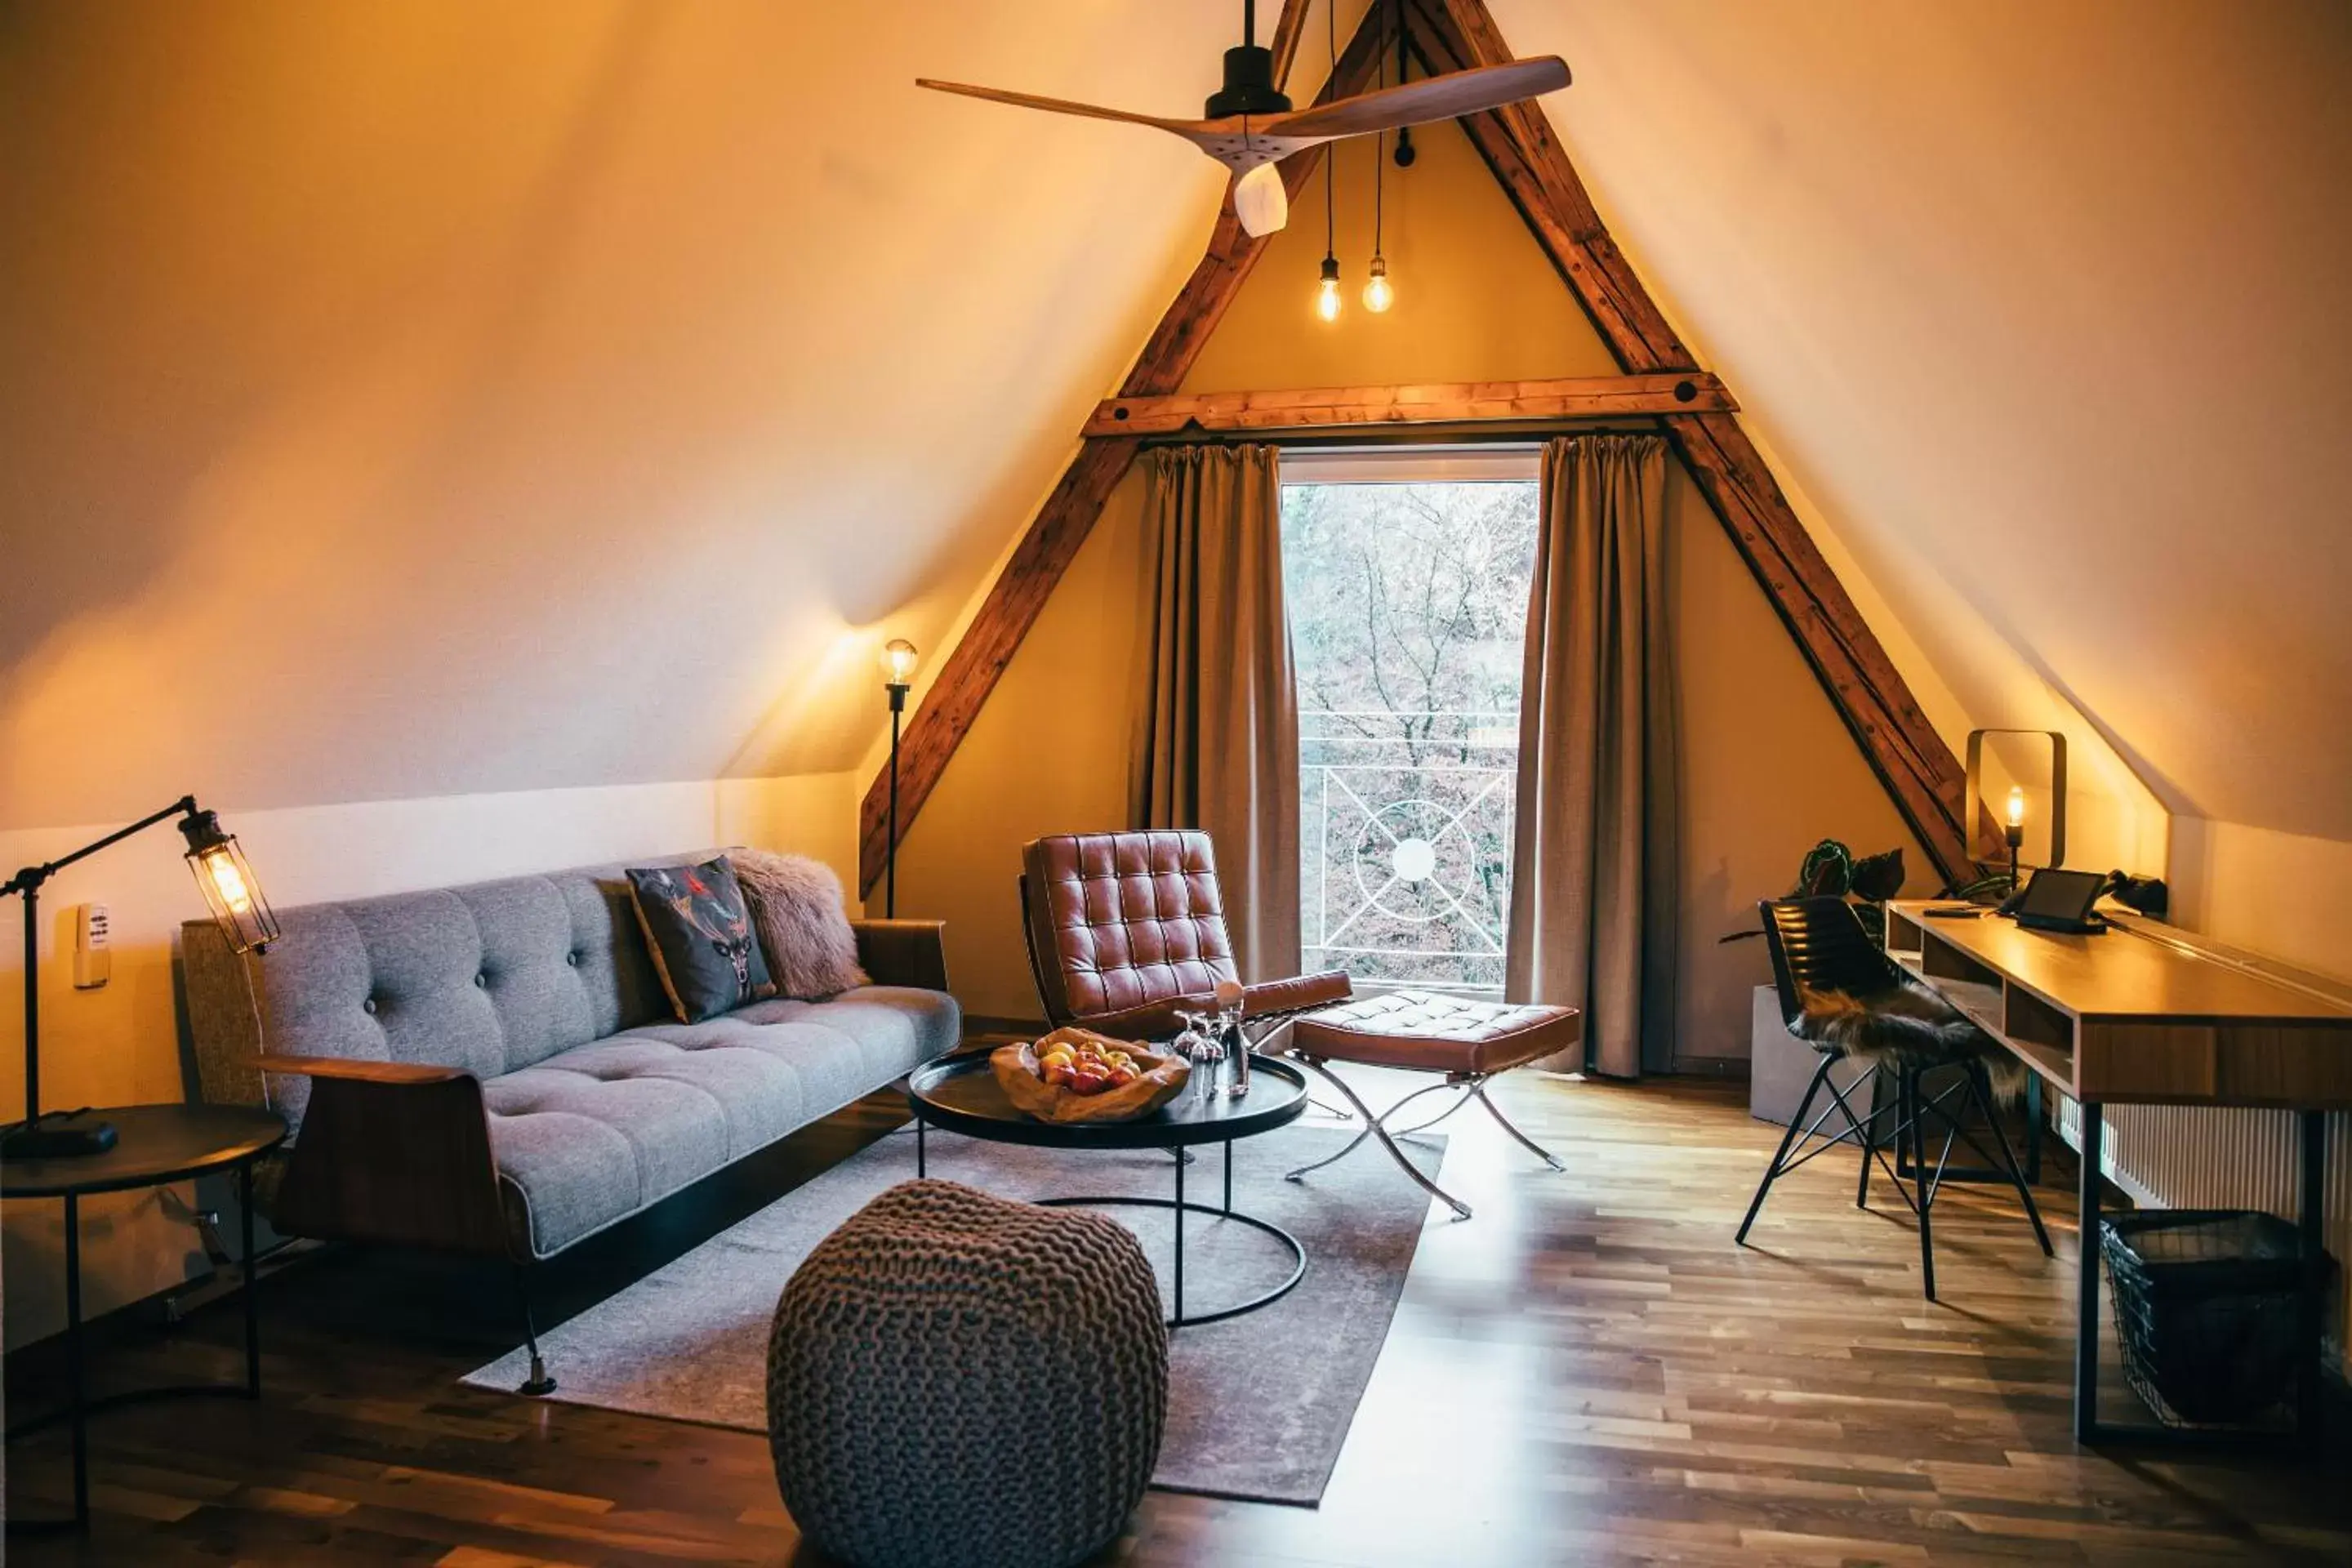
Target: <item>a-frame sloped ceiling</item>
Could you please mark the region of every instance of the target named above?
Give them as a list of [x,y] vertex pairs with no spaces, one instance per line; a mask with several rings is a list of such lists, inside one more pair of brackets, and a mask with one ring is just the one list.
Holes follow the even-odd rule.
[[1617,237],[1680,330],[1742,398],[1747,421],[1874,585],[1895,619],[1975,722],[2030,721],[2053,692],[2106,736],[2170,812],[2330,841],[2352,832],[2352,8],[2336,3],[2032,0],[1885,6],[1864,0],[1662,0],[1635,6],[1577,0],[1491,0],[1514,49],[1567,55],[1579,81],[1546,106]]
[[[1214,169],[1172,140],[920,94],[919,70],[1181,112],[1207,88],[1239,6],[1043,0],[1017,7],[929,4],[249,3],[199,7],[13,4],[0,16],[0,827],[102,820],[195,783],[232,805],[845,768],[874,756],[870,649],[898,630],[935,649],[1193,261],[1217,198]],[[2329,1],[2009,0],[1892,6],[1859,0],[1491,0],[1512,46],[1569,57],[1578,83],[1546,105],[1622,244],[1823,524],[1823,542],[1939,725],[2045,720],[2072,704],[2177,814],[2352,840],[2352,641],[2343,634],[2352,333],[2347,8]]]

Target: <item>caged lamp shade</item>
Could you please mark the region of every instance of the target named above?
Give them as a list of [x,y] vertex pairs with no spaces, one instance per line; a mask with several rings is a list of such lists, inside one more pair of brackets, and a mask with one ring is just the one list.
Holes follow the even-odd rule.
[[233,951],[239,954],[264,951],[280,935],[278,921],[235,836],[223,830],[214,811],[200,810],[189,813],[179,825],[189,847],[185,856],[205,901]]

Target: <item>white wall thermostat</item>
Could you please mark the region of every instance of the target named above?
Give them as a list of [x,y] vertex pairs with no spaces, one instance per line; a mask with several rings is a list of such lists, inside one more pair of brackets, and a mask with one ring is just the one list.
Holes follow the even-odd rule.
[[95,903],[77,906],[74,914],[75,946],[73,984],[79,989],[96,989],[107,984],[110,977],[110,951],[108,906]]

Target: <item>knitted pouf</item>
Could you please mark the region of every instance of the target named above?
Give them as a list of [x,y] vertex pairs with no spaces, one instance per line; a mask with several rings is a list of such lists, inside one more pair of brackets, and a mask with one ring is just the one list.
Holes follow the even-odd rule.
[[1135,1237],[1101,1215],[1015,1203],[943,1181],[913,1181],[881,1194],[818,1245],[785,1287],[774,1315],[768,1362],[768,1424],[780,1494],[805,1537],[858,1568],[1055,1568],[1081,1561],[1115,1537],[1145,1491],[1161,1440],[1168,1382],[1167,1338],[1154,1275]]

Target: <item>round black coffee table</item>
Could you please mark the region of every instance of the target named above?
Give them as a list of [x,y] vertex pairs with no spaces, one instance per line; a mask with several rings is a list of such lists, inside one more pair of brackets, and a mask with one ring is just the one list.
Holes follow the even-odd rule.
[[[918,1176],[928,1172],[924,1131],[929,1125],[992,1142],[1076,1151],[1167,1150],[1172,1153],[1174,1197],[1079,1195],[1034,1200],[1047,1206],[1160,1208],[1171,1212],[1174,1235],[1171,1329],[1215,1322],[1261,1309],[1286,1296],[1304,1277],[1307,1259],[1303,1245],[1286,1228],[1233,1207],[1232,1142],[1291,1124],[1308,1108],[1308,1090],[1303,1074],[1287,1063],[1261,1057],[1252,1058],[1250,1093],[1240,1100],[1225,1097],[1222,1081],[1212,1094],[1192,1084],[1166,1107],[1135,1121],[1097,1124],[1056,1124],[1038,1120],[1014,1107],[993,1078],[986,1053],[947,1058],[917,1069],[908,1079],[908,1098],[918,1130]],[[1190,1315],[1183,1310],[1184,1215],[1188,1213],[1231,1220],[1273,1237],[1289,1249],[1294,1266],[1280,1285],[1241,1302]],[[1192,1145],[1224,1143],[1223,1203],[1214,1206],[1185,1200],[1185,1169]]]

